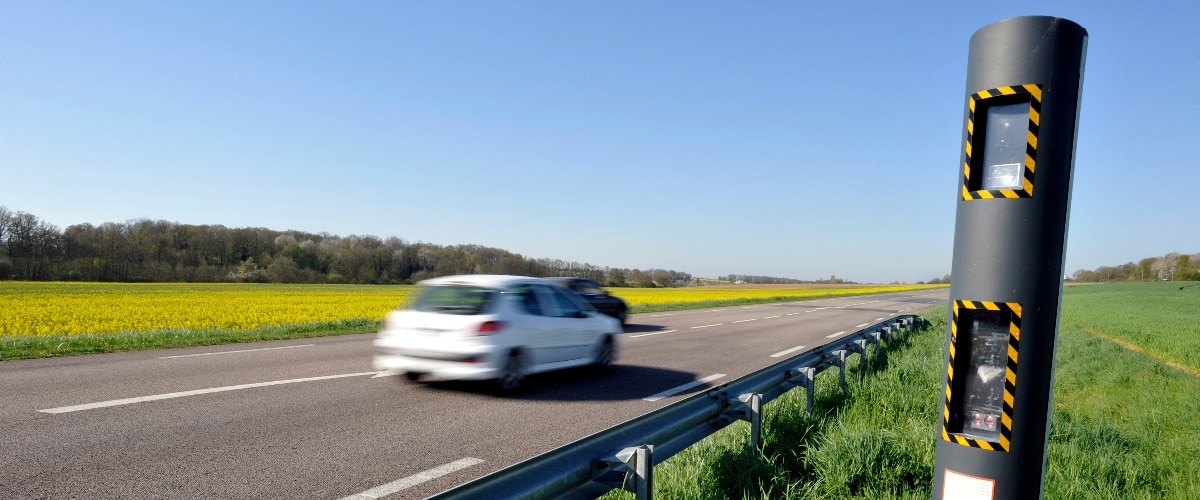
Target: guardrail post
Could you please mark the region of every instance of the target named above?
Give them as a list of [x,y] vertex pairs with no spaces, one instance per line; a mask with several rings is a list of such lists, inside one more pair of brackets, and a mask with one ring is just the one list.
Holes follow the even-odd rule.
[[795,385],[800,385],[806,388],[807,396],[807,410],[810,415],[813,409],[815,385],[815,376],[816,370],[811,367],[803,367],[795,370],[789,374],[788,381]]
[[835,350],[832,354],[836,357],[832,361],[835,365],[839,367],[839,388],[844,391],[846,389],[845,374],[845,361],[847,353],[846,350],[840,350]]
[[867,340],[865,339],[854,340],[855,349],[860,355],[860,377],[865,373],[867,361],[866,357],[867,355]]
[[732,406],[731,400],[726,400],[721,404],[728,409],[712,422],[714,428],[719,428],[730,423],[735,419],[748,421],[751,425],[751,445],[757,449],[761,444],[761,418],[762,393],[747,393],[736,397],[739,403],[736,407]]
[[648,500],[652,499],[653,453],[654,445],[642,445],[623,449],[616,453],[615,460],[610,459],[593,463],[593,470],[600,469],[606,469],[602,474],[596,475],[593,481],[633,492],[638,500]]
[[739,400],[746,405],[748,419],[751,424],[751,444],[754,449],[759,449],[761,445],[761,427],[762,423],[761,404],[761,394],[754,393],[739,395]]

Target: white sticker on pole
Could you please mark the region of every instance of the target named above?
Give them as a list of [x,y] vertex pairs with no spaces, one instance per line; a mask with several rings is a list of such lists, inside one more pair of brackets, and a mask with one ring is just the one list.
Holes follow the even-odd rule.
[[994,500],[995,480],[970,476],[946,469],[945,474],[942,500]]

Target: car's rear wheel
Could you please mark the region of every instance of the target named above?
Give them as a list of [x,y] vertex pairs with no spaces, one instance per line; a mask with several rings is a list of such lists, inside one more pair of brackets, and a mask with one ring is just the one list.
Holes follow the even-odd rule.
[[504,394],[508,394],[516,391],[523,385],[526,375],[526,369],[523,357],[519,351],[513,351],[506,360],[499,377],[495,382],[495,387],[498,392]]
[[626,323],[628,313],[626,308],[621,308],[617,313],[616,317],[619,321],[623,327]]
[[403,376],[407,381],[412,382],[419,382],[424,375],[424,373],[418,372],[404,372]]

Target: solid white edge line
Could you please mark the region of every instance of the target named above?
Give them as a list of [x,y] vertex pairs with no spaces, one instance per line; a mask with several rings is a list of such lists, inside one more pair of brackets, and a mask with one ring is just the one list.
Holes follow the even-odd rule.
[[833,334],[827,336],[827,338],[833,338],[838,336],[843,335],[848,332],[842,331],[840,331]]
[[696,329],[712,327],[717,326],[722,326],[722,324],[711,324],[709,325],[704,325],[691,327],[691,329]]
[[666,330],[668,331],[655,332],[630,336],[630,338],[635,338],[655,335],[675,332],[678,330]]
[[362,372],[364,373],[345,374],[255,383],[195,390],[122,399],[39,410],[39,412],[55,414],[80,411],[152,401],[185,397],[206,394],[294,383],[316,381],[359,376],[375,375],[380,372]]
[[715,374],[710,376],[658,393],[643,399],[645,401],[653,402],[685,391],[690,389],[727,376],[724,374]]
[[191,357],[216,355],[225,354],[241,353],[261,351],[285,349],[305,347],[312,347],[316,345],[312,344],[307,344],[305,345],[297,345],[277,347],[263,348],[242,350],[226,351],[211,352],[192,354],[182,355],[164,356],[158,358],[160,359],[167,359]]
[[776,358],[784,356],[793,352],[795,352],[805,348],[805,346],[798,346],[778,353],[772,354],[770,357]]
[[382,485],[378,486],[357,494],[345,497],[341,500],[371,500],[378,499],[446,475],[484,462],[484,460],[469,457],[453,462]]

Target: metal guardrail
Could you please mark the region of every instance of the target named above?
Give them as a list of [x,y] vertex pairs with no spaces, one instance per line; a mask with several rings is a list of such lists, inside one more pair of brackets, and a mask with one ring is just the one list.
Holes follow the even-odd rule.
[[738,420],[751,421],[751,444],[757,448],[761,442],[761,406],[798,386],[806,387],[808,411],[812,410],[816,374],[835,366],[839,367],[839,383],[845,387],[845,365],[847,356],[860,353],[860,368],[865,367],[869,345],[875,344],[875,356],[910,326],[925,322],[920,316],[903,315],[878,323],[829,343],[654,411],[430,497],[434,499],[555,498],[595,498],[615,488],[630,490],[640,498],[651,498],[653,466]]

